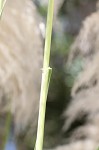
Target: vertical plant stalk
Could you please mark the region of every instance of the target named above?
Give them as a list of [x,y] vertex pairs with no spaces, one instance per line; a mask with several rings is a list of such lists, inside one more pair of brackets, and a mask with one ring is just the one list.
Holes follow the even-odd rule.
[[6,1],[7,0],[0,0],[0,16],[1,18],[2,14]]
[[39,114],[38,121],[37,136],[35,148],[35,150],[42,150],[43,146],[44,129],[45,120],[46,104],[47,97],[49,85],[52,69],[49,67],[50,53],[51,42],[52,28],[53,16],[54,4],[54,0],[49,0],[48,9],[47,19],[46,34],[45,42],[44,55],[43,67],[42,72],[41,90],[40,95],[40,99]]

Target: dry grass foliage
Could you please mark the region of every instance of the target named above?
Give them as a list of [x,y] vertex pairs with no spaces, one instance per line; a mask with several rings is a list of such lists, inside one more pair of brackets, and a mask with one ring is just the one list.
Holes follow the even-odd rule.
[[37,13],[36,9],[31,0],[7,0],[6,6],[5,6],[2,18],[0,22],[0,112],[1,114],[5,113],[9,111],[12,113],[14,120],[16,132],[17,131],[21,130],[19,129],[24,129],[28,124],[32,123],[33,128],[37,121],[38,107],[40,88],[41,71],[42,63],[42,42],[40,33],[39,28],[39,21],[40,19]]
[[83,64],[83,68],[81,72],[78,75],[75,80],[71,95],[72,95],[72,99],[67,109],[64,113],[64,116],[66,119],[63,129],[63,130],[66,134],[65,142],[67,142],[67,145],[57,147],[56,149],[59,150],[96,150],[99,144],[99,12],[98,5],[99,3],[97,3],[97,11],[91,15],[87,17],[84,21],[80,31],[71,48],[70,57],[69,55],[68,65],[73,65],[74,60],[78,58],[78,57],[82,59],[84,63]]
[[96,12],[89,16],[84,20],[83,24],[79,33],[71,48],[71,51],[68,62],[69,65],[72,65],[75,59],[79,57],[83,60],[83,70],[80,72],[75,80],[74,85],[72,89],[72,100],[68,108],[64,113],[64,115],[66,119],[63,129],[64,132],[69,133],[69,140],[70,144],[68,148],[66,149],[83,150],[87,150],[85,149],[91,150],[95,150],[99,143],[99,18],[99,11],[97,10]]

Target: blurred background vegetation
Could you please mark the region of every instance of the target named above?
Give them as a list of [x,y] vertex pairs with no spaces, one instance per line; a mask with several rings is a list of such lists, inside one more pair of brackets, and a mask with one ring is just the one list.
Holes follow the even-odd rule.
[[[48,97],[46,115],[45,135],[44,142],[44,147],[47,148],[52,147],[58,144],[59,144],[59,140],[61,143],[62,137],[61,129],[64,121],[62,118],[62,114],[65,108],[67,107],[70,100],[70,91],[73,84],[74,79],[78,72],[81,71],[82,67],[82,63],[81,59],[75,60],[74,64],[71,68],[67,68],[66,64],[69,52],[70,52],[70,48],[75,38],[78,33],[81,26],[82,22],[86,16],[95,11],[96,7],[96,0],[62,0],[61,4],[58,1],[60,0],[55,0],[55,10],[56,10],[54,18],[53,29],[52,41],[51,52],[51,61],[50,66],[51,66],[53,70],[52,75],[49,92]],[[47,6],[48,0],[34,0],[34,2],[37,7],[39,13],[44,23],[46,22],[47,10]],[[33,139],[29,139],[29,137],[24,140],[23,144],[22,146],[22,142],[20,139],[25,136],[23,134],[19,139],[21,146],[20,150],[25,148],[29,150],[32,150],[35,142],[35,136],[34,138],[34,142],[33,144]],[[43,40],[44,42],[44,38],[43,36]]]
[[[62,114],[64,110],[67,107],[70,100],[70,93],[73,82],[78,73],[82,70],[82,67],[83,63],[80,58],[77,58],[74,63],[74,65],[69,68],[68,68],[66,64],[69,52],[70,52],[70,48],[75,38],[78,33],[83,21],[85,17],[89,15],[96,10],[96,0],[61,0],[61,2],[58,2],[58,0],[55,0],[55,10],[53,28],[52,42],[51,53],[51,67],[53,68],[53,72],[51,80],[48,98],[47,105],[46,119],[45,132],[45,139],[44,141],[45,147],[49,147],[57,145],[61,141],[62,137],[61,129],[64,121],[62,118]],[[47,4],[48,0],[35,0],[39,13],[42,17],[44,22],[46,22]]]

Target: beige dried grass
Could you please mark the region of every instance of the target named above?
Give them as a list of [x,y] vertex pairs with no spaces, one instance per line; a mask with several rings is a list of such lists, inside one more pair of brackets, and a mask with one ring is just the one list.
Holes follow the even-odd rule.
[[39,21],[40,19],[38,15],[35,7],[32,1],[30,0],[7,0],[6,4],[0,24],[0,113],[4,113],[10,111],[11,111],[12,114],[14,119],[16,132],[22,129],[22,130],[32,123],[33,128],[35,126],[37,122],[38,108],[39,99],[40,85],[41,76],[42,58],[42,42],[39,27]]

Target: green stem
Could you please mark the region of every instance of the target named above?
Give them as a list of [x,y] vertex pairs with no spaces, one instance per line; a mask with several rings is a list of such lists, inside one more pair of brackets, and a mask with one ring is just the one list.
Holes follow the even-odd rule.
[[41,85],[42,85],[40,97],[40,102],[39,113],[38,124],[37,137],[36,141],[35,150],[42,150],[43,146],[43,142],[44,132],[44,128],[45,116],[46,106],[46,102],[48,90],[50,79],[51,74],[51,70],[48,69],[48,71],[47,69],[45,73],[45,70],[42,74],[42,81]]
[[44,54],[44,60],[43,64],[42,77],[41,87],[40,100],[39,113],[38,122],[37,137],[36,141],[35,150],[42,150],[43,146],[44,129],[45,118],[46,106],[46,102],[48,91],[50,79],[52,70],[49,66],[50,54],[51,41],[52,29],[53,16],[54,0],[49,0],[48,11],[47,20],[46,35],[45,43]]
[[54,0],[49,0],[48,11],[47,19],[46,34],[45,46],[44,51],[44,58],[43,69],[47,68],[48,67],[49,67],[50,53],[51,40],[52,30],[53,16],[54,2]]
[[5,5],[6,1],[7,0],[0,0],[0,18],[1,16]]

